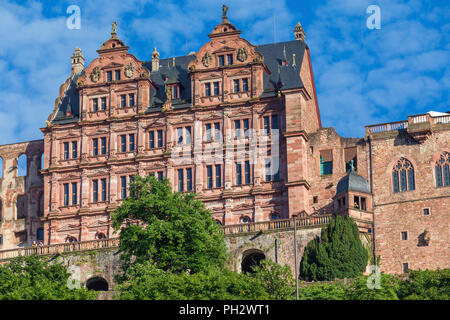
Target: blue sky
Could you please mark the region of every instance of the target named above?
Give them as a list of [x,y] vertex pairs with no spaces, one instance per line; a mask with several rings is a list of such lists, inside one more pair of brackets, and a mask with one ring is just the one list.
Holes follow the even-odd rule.
[[[363,137],[365,125],[406,119],[408,115],[422,113],[432,110],[450,112],[450,1],[362,0],[305,1],[277,0],[232,0],[222,1],[204,0],[170,1],[149,0],[23,1],[2,0],[0,6],[0,75],[0,144],[43,138],[39,128],[45,126],[45,120],[52,111],[60,86],[70,74],[70,57],[75,47],[81,48],[88,63],[97,56],[96,51],[110,35],[112,21],[118,21],[118,35],[130,48],[130,52],[142,60],[150,60],[153,47],[157,47],[162,58],[183,55],[191,51],[196,51],[210,39],[206,36],[221,19],[221,7],[224,2],[229,6],[228,16],[230,21],[243,31],[241,36],[256,44],[293,40],[293,28],[298,20],[302,23],[310,49],[323,127],[334,127],[343,136]],[[81,12],[81,29],[72,31],[66,27],[67,9],[72,4],[79,5]],[[381,29],[369,30],[365,23],[369,16],[366,12],[368,5],[378,5],[381,10]]]

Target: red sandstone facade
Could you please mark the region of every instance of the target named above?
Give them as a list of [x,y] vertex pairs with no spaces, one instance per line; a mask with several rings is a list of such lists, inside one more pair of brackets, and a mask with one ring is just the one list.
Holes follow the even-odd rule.
[[[436,178],[436,166],[442,157],[449,160],[450,114],[414,116],[406,122],[367,127],[365,138],[341,138],[332,127],[322,129],[309,51],[300,24],[295,27],[295,41],[257,46],[240,37],[240,31],[223,15],[223,21],[209,34],[210,40],[195,53],[187,56],[160,60],[155,48],[149,62],[141,61],[128,52],[128,48],[117,36],[114,25],[111,36],[98,51],[99,56],[85,68],[83,56],[78,48],[72,57],[72,74],[62,86],[53,111],[42,131],[45,160],[40,189],[29,192],[31,208],[36,204],[36,194],[43,190],[43,217],[39,220],[34,219],[36,207],[27,214],[28,245],[35,239],[37,228],[44,227],[45,244],[90,240],[105,237],[116,237],[110,225],[110,215],[127,195],[127,186],[134,175],[154,174],[168,179],[176,191],[195,191],[213,213],[213,218],[224,225],[331,213],[351,216],[355,219],[363,237],[380,257],[381,271],[400,274],[406,268],[448,268],[450,259],[449,236],[449,220],[450,190],[443,163],[440,186]],[[414,190],[409,190],[407,169],[405,181],[400,169],[395,169],[400,159],[406,159],[413,168]],[[394,190],[395,174],[398,170],[398,188]]]

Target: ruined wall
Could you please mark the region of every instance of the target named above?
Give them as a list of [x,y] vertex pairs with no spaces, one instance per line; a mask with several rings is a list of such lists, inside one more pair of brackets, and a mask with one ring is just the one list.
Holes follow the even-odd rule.
[[[36,141],[25,142],[0,146],[0,156],[3,162],[3,175],[0,181],[0,234],[2,238],[2,244],[0,244],[0,249],[8,249],[18,247],[31,245],[33,241],[37,241],[37,237],[38,229],[42,227],[40,216],[43,211],[43,178],[40,172],[41,164],[41,158],[43,151],[43,140],[34,140]],[[18,176],[18,158],[22,155],[26,155],[27,161],[27,171],[26,176]]]
[[[389,273],[403,273],[403,264],[407,263],[410,269],[423,269],[450,268],[450,262],[450,187],[436,187],[435,174],[435,164],[443,152],[450,152],[450,130],[433,132],[426,140],[420,143],[415,140],[405,131],[388,132],[381,134],[372,141],[373,166],[374,205],[376,252],[381,258],[381,271]],[[415,190],[393,193],[392,171],[398,160],[403,157],[410,161],[414,168],[415,184]],[[424,239],[424,231],[428,230],[429,241],[428,245]],[[402,232],[407,232],[407,239],[402,241]],[[424,209],[429,209],[429,215],[424,214]]]

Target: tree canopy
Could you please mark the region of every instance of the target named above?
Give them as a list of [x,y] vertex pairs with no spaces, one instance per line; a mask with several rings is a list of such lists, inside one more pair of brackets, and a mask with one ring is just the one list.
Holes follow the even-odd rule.
[[200,200],[195,199],[195,193],[185,193],[173,192],[167,178],[160,182],[152,175],[144,177],[136,176],[130,187],[130,196],[122,201],[121,206],[117,208],[112,218],[114,228],[120,232],[120,247],[125,270],[131,263],[140,263],[150,260],[157,268],[168,271],[194,273],[214,267],[222,267],[226,260],[226,248],[221,228],[212,218],[211,213]]
[[65,266],[54,262],[50,263],[44,258],[36,256],[27,256],[13,259],[9,263],[0,265],[0,300],[90,300],[96,298],[98,292],[89,291],[85,288],[72,288],[68,286],[68,281],[70,274]]
[[345,278],[354,278],[362,273],[365,269],[368,259],[368,253],[360,240],[358,228],[351,218],[338,216],[330,222],[330,224],[322,229],[321,234],[321,238],[317,237],[308,243],[305,249],[300,265],[300,274],[302,278],[307,281],[326,281]]

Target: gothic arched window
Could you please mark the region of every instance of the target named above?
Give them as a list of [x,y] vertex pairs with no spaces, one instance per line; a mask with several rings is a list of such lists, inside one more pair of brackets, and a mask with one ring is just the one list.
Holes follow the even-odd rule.
[[450,186],[450,153],[446,152],[445,151],[437,161],[435,166],[436,182],[436,187],[449,186]]
[[404,158],[400,158],[396,164],[393,168],[392,174],[393,190],[394,193],[415,190],[415,184],[414,169],[410,161]]

